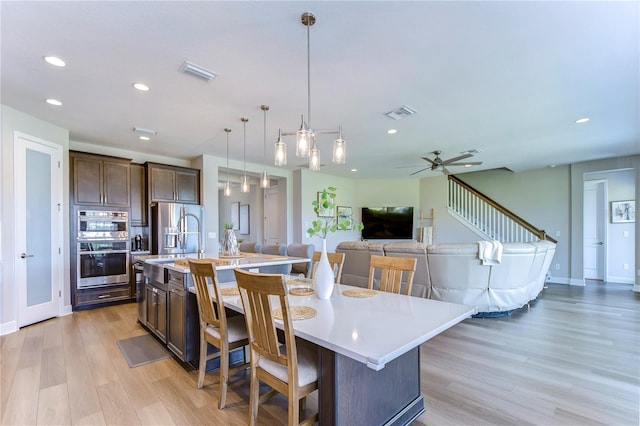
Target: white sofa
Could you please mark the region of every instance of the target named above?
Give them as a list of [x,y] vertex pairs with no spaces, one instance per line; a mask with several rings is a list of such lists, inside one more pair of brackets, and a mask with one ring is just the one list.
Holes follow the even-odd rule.
[[555,250],[555,244],[547,241],[540,241],[533,243],[504,243],[501,263],[493,265],[485,265],[478,259],[478,243],[440,244],[427,247],[427,257],[432,299],[476,306],[479,313],[506,313],[522,307],[537,297],[544,287],[545,278]]
[[463,243],[428,245],[416,242],[398,242],[388,243],[357,241],[346,241],[338,244],[336,252],[345,253],[342,280],[344,284],[366,287],[368,283],[369,262],[372,254],[392,256],[416,257],[418,261],[412,289],[412,296],[425,297],[439,300],[476,306],[480,316],[493,313],[506,313],[524,306],[537,297],[544,287],[547,272],[555,252],[555,244],[547,241],[540,241],[529,243],[504,243],[501,263],[494,265],[483,265],[479,258],[479,243]]

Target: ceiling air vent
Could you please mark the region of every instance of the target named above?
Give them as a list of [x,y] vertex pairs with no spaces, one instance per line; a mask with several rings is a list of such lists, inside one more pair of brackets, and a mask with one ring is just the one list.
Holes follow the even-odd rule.
[[194,64],[187,61],[185,61],[180,68],[180,71],[186,74],[189,74],[196,77],[206,81],[209,81],[215,78],[218,75],[213,72]]
[[416,111],[411,108],[407,106],[403,106],[401,107],[385,114],[390,118],[391,118],[395,120],[399,120],[410,116],[416,113]]

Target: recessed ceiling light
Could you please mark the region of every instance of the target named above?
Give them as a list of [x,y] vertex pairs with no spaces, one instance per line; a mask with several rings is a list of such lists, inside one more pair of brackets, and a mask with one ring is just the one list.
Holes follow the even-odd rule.
[[61,106],[62,104],[62,102],[56,99],[50,98],[45,100],[47,101],[46,102],[51,105],[57,106]]
[[142,91],[148,91],[150,90],[149,86],[146,85],[142,83],[133,83],[132,86],[136,89]]
[[66,66],[66,62],[61,59],[57,57],[53,56],[45,56],[44,59],[46,62],[50,64],[58,67],[62,67]]
[[580,124],[585,123],[591,120],[589,119],[591,118],[586,117],[585,118],[581,118],[575,121],[575,123]]
[[353,172],[357,172],[359,170],[355,168],[353,168],[349,171]]
[[133,127],[133,131],[139,134],[143,135],[147,137],[154,136],[156,136],[158,132],[156,130],[138,127],[136,126],[137,127]]
[[150,139],[150,137],[146,136],[139,136],[139,139],[145,141],[149,141]]
[[390,134],[396,134],[397,132],[397,130],[395,129],[391,129],[387,130],[387,133]]
[[471,167],[472,167],[472,164],[464,164],[464,167],[468,167],[466,168]]

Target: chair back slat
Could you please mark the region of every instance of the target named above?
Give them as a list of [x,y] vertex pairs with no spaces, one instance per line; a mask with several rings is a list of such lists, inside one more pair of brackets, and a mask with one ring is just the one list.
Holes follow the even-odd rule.
[[[261,356],[288,367],[294,363],[297,365],[295,342],[291,320],[288,313],[289,307],[286,295],[287,291],[283,276],[279,274],[266,274],[252,273],[239,269],[235,269],[236,280],[243,304],[251,348]],[[279,341],[273,314],[272,296],[278,299],[282,308],[285,338],[286,353],[282,351],[282,345]],[[290,374],[297,376],[297,369],[289,368]]]
[[369,288],[373,289],[375,271],[380,270],[380,290],[382,291],[400,294],[404,276],[405,290],[402,294],[411,295],[411,288],[416,267],[417,259],[408,257],[406,258],[387,256],[372,255],[370,260],[369,283]]
[[[328,252],[327,255],[328,260],[334,272],[335,282],[340,283],[344,263],[345,255],[344,253],[338,253]],[[320,260],[321,256],[321,251],[314,251],[312,258],[311,277],[313,279],[317,265]]]
[[216,300],[222,300],[219,291],[219,286],[217,281],[217,277],[214,265],[210,262],[205,260],[193,260],[189,259],[189,265],[195,287],[197,302],[201,322],[220,328],[224,327],[226,330],[226,317],[219,312],[214,308],[208,286],[209,282],[213,285],[214,295]]

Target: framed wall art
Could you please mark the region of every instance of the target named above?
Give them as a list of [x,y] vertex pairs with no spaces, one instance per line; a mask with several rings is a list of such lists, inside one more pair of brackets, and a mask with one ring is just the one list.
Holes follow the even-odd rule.
[[233,202],[231,205],[231,222],[233,226],[233,228],[232,229],[236,231],[239,230],[239,213],[240,203],[238,202]]
[[628,201],[617,201],[611,202],[611,223],[628,223],[635,222],[635,201],[630,200]]
[[248,235],[250,232],[250,216],[249,205],[241,205],[239,211],[239,230],[240,234],[244,235]]

